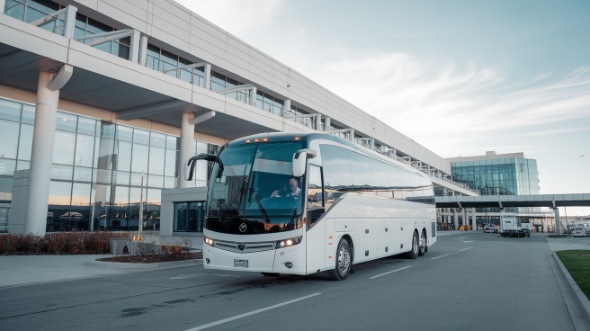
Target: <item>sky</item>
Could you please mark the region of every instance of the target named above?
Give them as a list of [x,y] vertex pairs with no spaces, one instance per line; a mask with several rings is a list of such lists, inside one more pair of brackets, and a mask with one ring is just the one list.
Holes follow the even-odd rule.
[[[491,0],[487,1],[455,0],[444,1],[432,0],[411,1],[387,0],[219,0],[215,1],[177,0],[181,4],[249,44],[311,79],[442,157],[483,155],[488,150],[499,154],[521,152],[538,163],[541,194],[566,193],[590,193],[590,0]],[[590,208],[569,208],[560,215],[590,215]]]

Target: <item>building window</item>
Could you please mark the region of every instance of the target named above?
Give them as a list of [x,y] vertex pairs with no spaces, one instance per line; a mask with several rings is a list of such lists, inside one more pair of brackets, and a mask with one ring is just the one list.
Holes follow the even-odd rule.
[[192,62],[160,48],[152,45],[148,45],[146,60],[145,66],[157,71],[164,72],[168,75],[201,87],[205,87],[204,80],[204,68],[200,67],[187,69],[177,69],[177,68],[192,64]]

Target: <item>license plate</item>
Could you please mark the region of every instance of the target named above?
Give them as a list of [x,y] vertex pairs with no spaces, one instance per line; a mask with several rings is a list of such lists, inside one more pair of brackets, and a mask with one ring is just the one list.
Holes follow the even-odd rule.
[[237,267],[248,268],[248,260],[234,259],[234,267]]

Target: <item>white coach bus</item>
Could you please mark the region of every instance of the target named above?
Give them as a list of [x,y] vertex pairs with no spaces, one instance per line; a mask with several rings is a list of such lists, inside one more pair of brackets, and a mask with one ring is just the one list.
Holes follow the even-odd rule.
[[189,162],[191,178],[197,160],[206,160],[214,163],[208,190],[206,219],[204,229],[203,264],[206,269],[260,272],[268,276],[283,274],[305,275],[326,271],[334,280],[344,280],[351,271],[352,265],[388,256],[404,253],[411,259],[426,254],[428,247],[436,242],[436,228],[434,198],[432,182],[421,172],[377,153],[332,135],[316,133],[267,133],[238,139],[223,145],[218,155],[202,154],[193,157]]

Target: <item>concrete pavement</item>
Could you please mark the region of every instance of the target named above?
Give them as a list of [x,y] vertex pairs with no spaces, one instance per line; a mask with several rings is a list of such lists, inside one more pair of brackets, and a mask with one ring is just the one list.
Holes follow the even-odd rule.
[[[72,280],[101,277],[111,275],[132,273],[148,269],[172,267],[191,265],[197,265],[201,261],[186,261],[151,264],[140,264],[97,262],[96,258],[107,257],[111,255],[25,255],[21,256],[0,256],[0,288],[23,286]],[[575,249],[590,249],[590,237],[584,238],[547,238],[547,242],[551,251]],[[183,241],[185,237],[160,236],[154,233],[144,234],[144,241],[165,244],[178,243]],[[188,237],[192,249],[202,250],[202,235]],[[439,231],[438,237],[466,234],[471,233],[462,231]],[[574,291],[581,292],[574,281],[569,281]],[[558,271],[567,274],[566,278],[571,277],[564,267]]]

